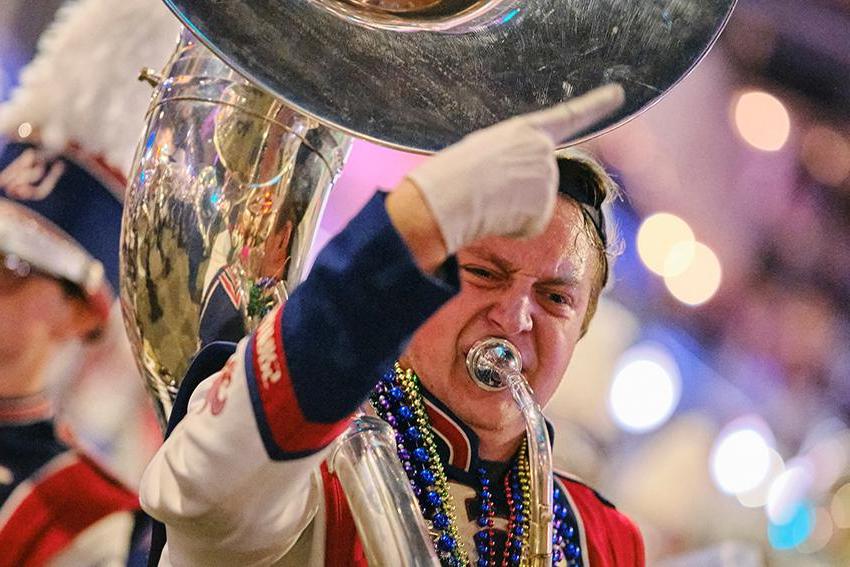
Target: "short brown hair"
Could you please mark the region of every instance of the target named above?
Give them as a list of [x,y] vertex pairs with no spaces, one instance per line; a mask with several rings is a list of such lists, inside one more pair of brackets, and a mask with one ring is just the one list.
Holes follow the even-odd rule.
[[[606,222],[606,215],[603,207],[607,209],[611,201],[619,196],[619,189],[617,184],[596,159],[586,152],[573,148],[557,151],[556,158],[562,174],[559,180],[559,196],[576,204],[582,212],[583,229],[595,252],[597,269],[593,279],[588,307],[582,324],[581,335],[585,334],[596,311],[599,297],[609,278],[611,264],[619,252],[620,246],[610,219]],[[576,193],[577,188],[582,194],[582,198],[577,198]],[[568,176],[562,173],[569,171]]]

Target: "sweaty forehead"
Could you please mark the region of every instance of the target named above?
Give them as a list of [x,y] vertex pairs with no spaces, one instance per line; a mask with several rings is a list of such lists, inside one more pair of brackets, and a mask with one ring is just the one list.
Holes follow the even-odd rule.
[[528,239],[518,239],[503,237],[493,237],[481,240],[459,251],[459,259],[462,263],[472,258],[488,261],[505,270],[533,277],[540,280],[562,280],[566,283],[578,283],[589,278],[592,253],[592,246],[583,227],[583,221],[579,208],[572,203],[562,202],[558,206],[551,222],[542,234]]

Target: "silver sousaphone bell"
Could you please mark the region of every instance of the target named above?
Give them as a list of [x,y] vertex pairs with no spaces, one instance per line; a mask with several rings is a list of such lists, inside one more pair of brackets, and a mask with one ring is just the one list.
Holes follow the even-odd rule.
[[230,65],[301,112],[354,135],[409,151],[432,152],[451,144],[472,131],[521,113],[533,111],[570,99],[609,82],[621,82],[627,93],[625,106],[570,143],[608,130],[644,109],[680,80],[706,53],[730,15],[734,0],[293,0],[235,0],[224,2],[201,0],[165,0],[183,22]]
[[[145,133],[138,148],[126,198],[121,247],[121,301],[129,337],[162,422],[166,421],[181,380],[201,341],[201,321],[208,313],[211,289],[218,286],[239,310],[239,327],[251,332],[268,309],[283,300],[306,275],[306,261],[330,188],[343,166],[353,139],[342,132],[397,148],[426,153],[441,149],[468,133],[514,115],[552,106],[612,81],[624,85],[627,101],[620,111],[569,143],[573,143],[615,127],[649,106],[681,79],[706,54],[730,15],[733,0],[231,0],[165,0],[186,28],[172,57],[160,73],[145,71],[144,78],[155,85]],[[415,500],[393,454],[394,441],[380,425],[359,419],[332,460],[356,514],[384,514],[382,521],[358,521],[362,536],[370,564],[417,565],[437,562],[423,525],[397,529],[391,546],[376,526],[405,523],[416,515]],[[532,543],[537,558],[547,557],[544,525]],[[551,470],[538,470],[538,476],[551,483]]]

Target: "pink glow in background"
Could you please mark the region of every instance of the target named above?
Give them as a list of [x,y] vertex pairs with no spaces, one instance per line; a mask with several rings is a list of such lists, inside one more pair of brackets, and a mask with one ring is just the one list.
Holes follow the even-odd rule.
[[354,144],[348,161],[330,196],[313,249],[314,254],[355,215],[369,199],[377,189],[392,189],[403,177],[410,170],[427,157],[386,148],[357,139]]

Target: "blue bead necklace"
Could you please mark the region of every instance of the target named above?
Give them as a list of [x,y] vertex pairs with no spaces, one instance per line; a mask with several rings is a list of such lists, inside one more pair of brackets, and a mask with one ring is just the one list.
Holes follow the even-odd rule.
[[[377,414],[395,430],[399,458],[408,477],[423,514],[429,526],[441,564],[450,567],[471,566],[458,531],[454,501],[448,491],[448,480],[438,453],[429,418],[425,410],[419,386],[419,378],[410,370],[404,370],[396,363],[394,369],[387,372],[373,391],[370,400]],[[529,533],[528,520],[525,513],[530,504],[529,474],[526,445],[524,440],[517,457],[505,475],[504,486],[509,512],[507,534],[501,567],[519,567],[528,563],[524,554]],[[556,487],[554,493],[553,546],[553,565],[558,565],[563,559],[569,567],[580,565],[581,551],[576,520],[564,494]],[[497,567],[494,531],[495,506],[493,500],[491,480],[483,467],[477,470],[479,483],[479,512],[476,522],[480,530],[473,536],[478,558],[474,564],[478,567]]]

